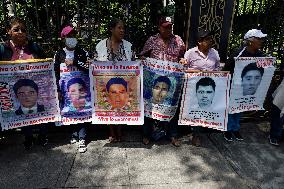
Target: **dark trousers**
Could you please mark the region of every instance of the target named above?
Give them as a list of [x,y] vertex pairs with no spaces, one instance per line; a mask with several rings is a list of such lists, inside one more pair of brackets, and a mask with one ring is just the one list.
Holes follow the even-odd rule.
[[167,134],[167,137],[171,139],[171,138],[175,138],[177,135],[177,129],[176,125],[172,124],[170,124],[170,122],[156,120],[151,118],[145,117],[144,121],[145,121],[144,125],[143,126],[143,137],[150,138],[148,139],[152,138],[152,134],[154,130],[154,127],[163,127]]
[[271,124],[270,133],[270,138],[271,138],[275,139],[280,140],[282,136],[283,126],[283,119],[280,118],[280,115],[281,111],[278,107],[273,104],[272,105],[271,111],[271,115],[270,126]]
[[39,129],[39,135],[44,136],[46,136],[48,132],[47,123],[43,123],[45,124],[35,125],[27,126],[22,128],[22,131],[25,136],[25,138],[29,138],[33,136],[33,130],[35,129]]

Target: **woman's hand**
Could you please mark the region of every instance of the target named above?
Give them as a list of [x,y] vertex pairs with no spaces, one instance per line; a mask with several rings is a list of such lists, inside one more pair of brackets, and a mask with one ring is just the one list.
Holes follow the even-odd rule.
[[187,60],[185,58],[181,58],[179,62],[180,64],[184,65],[188,64]]

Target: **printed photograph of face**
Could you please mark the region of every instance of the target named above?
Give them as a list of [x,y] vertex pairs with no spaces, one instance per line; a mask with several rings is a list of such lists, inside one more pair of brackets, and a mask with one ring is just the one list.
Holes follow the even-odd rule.
[[215,94],[215,91],[216,85],[213,79],[208,77],[203,77],[205,78],[201,78],[196,84],[196,95],[199,107],[203,109],[206,109],[210,107],[214,98]]
[[88,89],[85,82],[82,78],[71,78],[67,83],[67,94],[70,101],[69,109],[67,110],[66,109],[63,111],[81,111],[81,110],[85,109],[85,107],[90,105],[90,102],[87,101],[88,91]]
[[171,82],[169,78],[165,76],[159,76],[159,77],[155,79],[152,88],[152,103],[156,104],[160,104],[164,102],[164,101],[167,96],[171,86]]
[[265,70],[261,67],[257,67],[256,63],[251,63],[247,65],[246,65],[242,71],[241,75],[242,81],[242,85],[241,83],[243,90],[243,96],[250,95],[254,95],[257,90],[258,87],[261,82],[264,71]]
[[123,78],[115,77],[116,78],[112,78],[107,82],[106,86],[107,96],[107,100],[110,105],[111,105],[112,109],[119,109],[124,108],[127,104],[129,100],[128,85],[128,84]]
[[45,111],[44,110],[44,106],[39,104],[38,103],[38,90],[39,90],[38,86],[33,80],[29,79],[20,79],[14,84],[13,88],[15,95],[18,100],[20,104],[20,106],[15,112],[16,115],[31,114],[41,112]]

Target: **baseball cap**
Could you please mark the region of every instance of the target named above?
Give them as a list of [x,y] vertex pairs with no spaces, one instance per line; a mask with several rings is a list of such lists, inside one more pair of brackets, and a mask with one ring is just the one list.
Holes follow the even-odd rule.
[[198,32],[198,36],[197,34],[198,39],[202,39],[213,35],[213,32],[205,29],[200,29]]
[[172,21],[171,17],[161,17],[159,21],[159,26],[168,27],[166,26],[172,25]]
[[265,34],[260,30],[256,29],[252,29],[250,30],[244,35],[244,39],[248,39],[252,37],[261,38],[263,38],[267,36],[267,34]]
[[65,38],[71,31],[75,31],[74,30],[71,26],[67,26],[63,28],[61,32],[61,38]]

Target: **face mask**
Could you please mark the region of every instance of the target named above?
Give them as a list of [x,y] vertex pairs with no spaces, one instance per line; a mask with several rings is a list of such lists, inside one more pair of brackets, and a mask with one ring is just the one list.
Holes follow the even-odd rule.
[[75,48],[78,42],[76,38],[66,38],[65,40],[65,44],[67,47],[72,49]]

